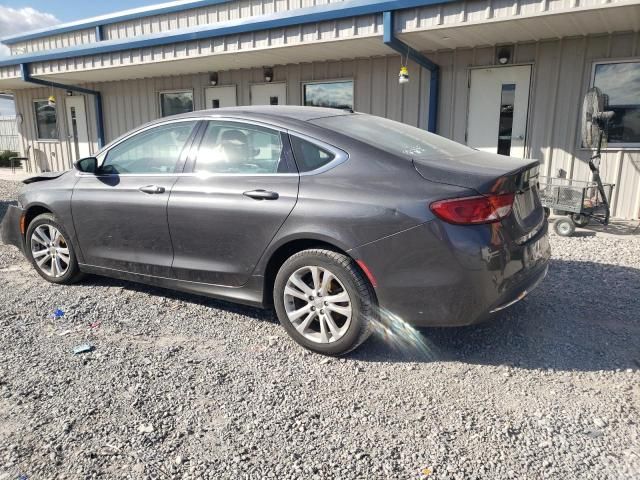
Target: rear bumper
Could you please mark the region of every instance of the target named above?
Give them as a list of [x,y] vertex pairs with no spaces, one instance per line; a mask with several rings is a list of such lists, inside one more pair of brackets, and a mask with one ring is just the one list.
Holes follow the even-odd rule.
[[469,226],[456,226],[436,220],[428,223],[355,249],[351,252],[354,257],[364,261],[377,280],[376,292],[382,316],[398,317],[410,324],[418,326],[463,326],[483,321],[493,313],[507,307],[521,299],[534,289],[546,275],[550,254],[547,224],[532,238],[522,245],[517,245],[500,224]]
[[8,209],[0,225],[0,234],[3,244],[13,245],[17,247],[24,253],[24,240],[20,230],[20,221],[23,214],[24,210],[14,205],[9,205]]

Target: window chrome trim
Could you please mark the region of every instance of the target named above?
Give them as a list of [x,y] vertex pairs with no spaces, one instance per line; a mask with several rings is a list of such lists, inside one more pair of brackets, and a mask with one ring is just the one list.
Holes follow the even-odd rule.
[[334,158],[329,162],[313,170],[305,172],[299,172],[299,176],[307,176],[321,174],[334,168],[345,162],[349,159],[349,154],[339,148],[311,136],[292,130],[288,130],[289,135],[292,136],[297,137],[310,143],[318,147],[328,151],[334,155]]

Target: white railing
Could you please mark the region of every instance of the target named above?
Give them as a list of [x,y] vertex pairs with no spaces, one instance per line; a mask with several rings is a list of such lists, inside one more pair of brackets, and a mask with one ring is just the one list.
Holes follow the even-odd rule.
[[17,125],[15,116],[0,116],[0,151],[11,150],[9,151],[19,152],[19,141]]

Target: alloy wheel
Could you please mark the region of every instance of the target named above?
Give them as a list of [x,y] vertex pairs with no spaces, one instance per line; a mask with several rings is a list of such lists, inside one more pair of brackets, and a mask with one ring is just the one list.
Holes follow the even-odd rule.
[[345,335],[351,323],[352,313],[351,300],[347,291],[342,283],[332,272],[324,268],[316,266],[304,266],[293,272],[287,281],[284,291],[284,304],[288,319],[297,331],[308,340],[317,343],[331,343],[337,341]]
[[48,224],[43,224],[35,228],[30,239],[31,254],[38,268],[46,275],[56,278],[64,276],[68,271],[70,263],[70,254],[68,244],[65,238],[57,228]]

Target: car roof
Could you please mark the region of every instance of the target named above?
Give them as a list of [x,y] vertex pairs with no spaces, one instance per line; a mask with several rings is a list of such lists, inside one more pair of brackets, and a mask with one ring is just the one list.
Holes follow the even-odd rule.
[[178,118],[203,117],[210,116],[214,118],[223,116],[228,118],[233,117],[240,119],[253,120],[283,125],[293,125],[320,118],[349,115],[354,111],[341,109],[318,107],[296,106],[287,106],[283,105],[277,106],[261,105],[259,106],[251,106],[229,107],[215,109],[201,110],[164,118],[163,120]]

